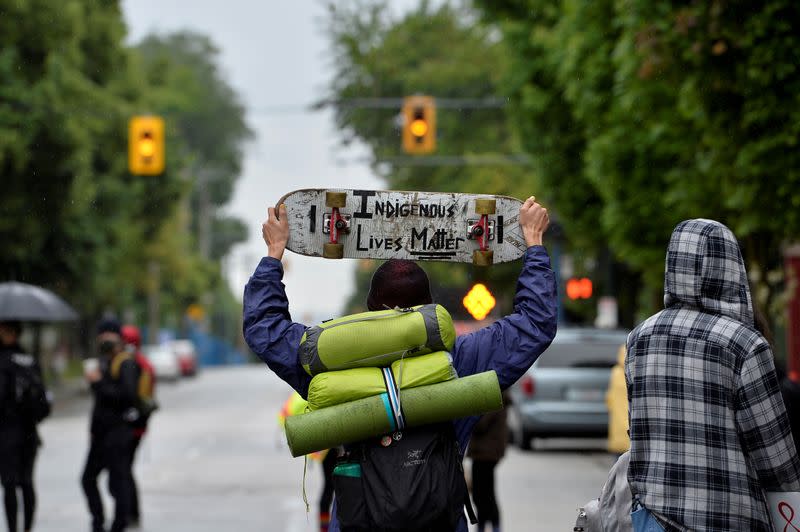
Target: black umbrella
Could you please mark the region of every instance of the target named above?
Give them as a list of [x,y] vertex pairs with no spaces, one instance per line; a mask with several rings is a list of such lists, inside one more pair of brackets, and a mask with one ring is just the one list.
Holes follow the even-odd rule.
[[78,314],[64,301],[52,292],[37,286],[16,282],[0,283],[0,321],[72,321],[78,319]]

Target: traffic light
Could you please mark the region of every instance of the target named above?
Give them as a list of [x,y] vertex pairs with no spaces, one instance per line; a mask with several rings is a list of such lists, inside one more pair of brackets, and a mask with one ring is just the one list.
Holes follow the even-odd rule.
[[402,145],[405,152],[411,154],[427,154],[436,150],[436,110],[434,98],[429,96],[412,96],[405,98],[402,111],[403,122]]
[[484,284],[478,283],[474,285],[463,299],[462,302],[464,306],[474,319],[479,321],[484,319],[496,305],[496,301],[494,297]]
[[164,171],[165,163],[164,128],[164,122],[161,117],[153,116],[134,116],[129,123],[129,147],[128,152],[129,171],[135,175],[159,175]]
[[591,280],[587,278],[570,278],[566,284],[566,289],[567,297],[572,300],[584,299],[588,299],[592,297],[593,289],[593,284]]

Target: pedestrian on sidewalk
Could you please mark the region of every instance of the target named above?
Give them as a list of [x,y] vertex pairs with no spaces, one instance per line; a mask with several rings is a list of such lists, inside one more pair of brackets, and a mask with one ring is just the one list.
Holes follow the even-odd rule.
[[800,491],[800,466],[781,394],[769,343],[756,329],[747,273],[737,240],[727,226],[711,220],[697,219],[682,222],[675,227],[667,249],[664,293],[665,309],[644,321],[628,337],[625,369],[630,405],[630,431],[631,447],[628,477],[634,501],[633,530],[689,530],[773,532],[764,492]]
[[[141,528],[141,514],[139,493],[134,473],[134,466],[137,451],[147,431],[150,418],[150,412],[139,412],[139,414],[131,423],[134,438],[129,459],[131,472],[129,490],[131,497],[128,528]],[[141,333],[138,327],[131,325],[124,325],[121,329],[121,334],[125,349],[134,359],[138,367],[139,373],[148,375],[149,395],[154,397],[155,381],[155,371],[148,359],[141,353]]]
[[500,532],[500,516],[495,487],[495,469],[500,460],[504,457],[509,437],[507,422],[507,408],[510,403],[510,396],[504,391],[503,396],[504,409],[483,415],[476,424],[473,430],[468,449],[467,454],[472,460],[472,495],[476,508],[478,525],[477,532],[485,532],[487,523],[490,527],[489,532]]
[[607,449],[609,453],[615,454],[618,458],[631,447],[628,434],[628,423],[629,422],[627,388],[625,380],[624,367],[626,355],[626,348],[624,344],[619,347],[617,363],[612,368],[609,380],[609,384],[606,396],[606,403],[608,410],[608,434]]
[[[319,532],[329,532],[330,514],[334,493],[333,474],[338,458],[338,449],[327,449],[306,455],[305,459],[310,459],[316,462],[320,462],[323,470],[323,487],[318,504]],[[308,402],[299,395],[296,391],[292,391],[282,407],[278,415],[278,420],[282,430],[285,426],[286,417],[300,415],[306,412]]]
[[21,324],[17,322],[0,322],[0,480],[3,486],[6,521],[10,532],[18,532],[18,489],[22,496],[24,532],[32,531],[36,504],[36,496],[33,479],[34,464],[41,441],[36,427],[50,412],[50,406],[44,386],[40,365],[34,357],[25,353],[19,344]]
[[[555,276],[542,240],[549,223],[548,212],[531,197],[520,208],[519,224],[527,246],[514,300],[514,312],[483,329],[457,338],[452,353],[454,370],[462,377],[490,370],[495,370],[501,389],[506,389],[519,379],[550,344],[556,332],[557,299]],[[307,328],[303,325],[292,321],[288,310],[289,304],[282,281],[283,271],[281,260],[289,238],[288,217],[284,206],[277,217],[274,208],[268,208],[268,218],[261,227],[269,255],[263,258],[245,288],[244,301],[244,336],[251,349],[279,376],[302,396],[306,398],[311,377],[303,368],[298,355],[300,340]],[[426,273],[416,263],[406,260],[389,260],[378,268],[372,278],[367,303],[367,309],[404,308],[432,303],[430,283]],[[468,417],[449,424],[451,436],[458,445],[460,461],[478,417]],[[456,528],[437,528],[435,532],[467,532],[462,503]],[[338,493],[334,499],[329,532],[339,532],[340,528],[337,518]]]
[[81,480],[92,519],[92,532],[106,532],[104,510],[97,483],[100,472],[107,469],[111,494],[115,501],[115,513],[110,532],[121,532],[125,529],[130,515],[131,495],[131,457],[135,439],[133,430],[126,415],[137,407],[139,370],[134,360],[124,352],[120,323],[113,319],[105,319],[97,326],[97,341],[99,356],[99,367],[87,370],[86,377],[90,384],[94,399],[90,431],[90,446]]

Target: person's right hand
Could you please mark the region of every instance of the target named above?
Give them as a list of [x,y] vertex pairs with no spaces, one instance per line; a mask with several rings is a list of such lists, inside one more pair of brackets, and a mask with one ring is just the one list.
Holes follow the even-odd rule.
[[535,245],[542,245],[543,241],[542,238],[549,225],[549,217],[547,209],[543,207],[535,201],[535,197],[531,195],[523,204],[520,209],[519,223],[528,247]]
[[288,243],[289,233],[288,219],[285,205],[281,203],[279,213],[280,219],[277,218],[275,208],[271,207],[268,208],[268,218],[262,225],[262,235],[264,240],[268,247],[268,256],[276,259],[281,260],[287,244]]

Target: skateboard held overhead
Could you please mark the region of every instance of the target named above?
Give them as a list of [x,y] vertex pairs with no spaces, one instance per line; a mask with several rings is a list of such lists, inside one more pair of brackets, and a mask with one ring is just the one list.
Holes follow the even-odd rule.
[[287,248],[296,253],[333,259],[350,258],[431,260],[470,263],[483,266],[515,260],[523,255],[527,247],[519,223],[520,200],[506,196],[454,193],[371,190],[325,189],[302,189],[287,194],[277,202],[286,206],[290,232]]

